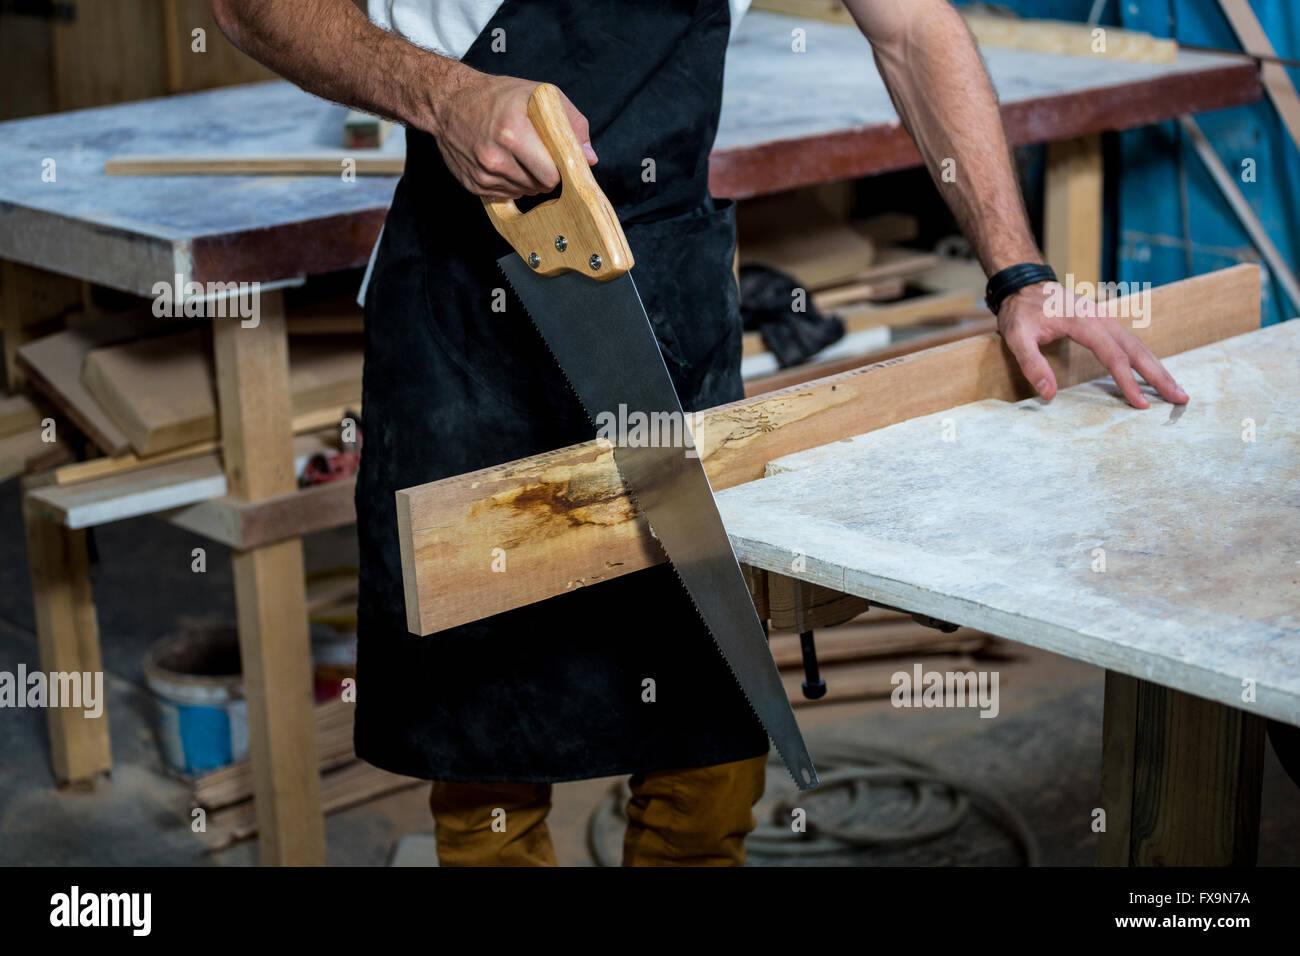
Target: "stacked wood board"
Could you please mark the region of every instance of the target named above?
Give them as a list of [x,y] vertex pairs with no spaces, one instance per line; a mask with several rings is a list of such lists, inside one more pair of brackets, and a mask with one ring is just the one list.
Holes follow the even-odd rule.
[[915,239],[919,229],[915,217],[894,213],[854,221],[849,198],[825,194],[825,190],[804,189],[741,202],[738,207],[738,265],[763,265],[789,275],[805,291],[818,311],[838,316],[844,324],[845,336],[799,365],[782,371],[757,331],[744,333],[741,371],[750,395],[991,329],[991,317],[981,304],[985,275],[973,260],[943,258],[937,254],[897,244]]
[[[34,393],[10,396],[0,408],[0,474],[9,475],[70,461],[81,442],[68,440],[84,435],[86,450],[104,455],[61,467],[55,473],[54,485],[67,485],[215,455],[221,451],[210,323],[184,322],[180,331],[161,332],[163,323],[144,309],[112,314],[89,311],[67,315],[63,327],[19,347],[15,360]],[[294,434],[334,429],[346,413],[360,411],[362,355],[362,315],[354,303],[313,299],[290,311],[290,369]],[[40,446],[35,431],[15,435],[18,410],[32,408],[37,401],[50,405],[46,411],[59,417],[59,442]]]
[[[146,339],[93,350],[86,357],[82,375],[84,386],[122,430],[137,455],[148,456],[219,437],[215,384],[215,371],[206,329]],[[362,350],[359,340],[324,336],[313,336],[290,341],[290,386],[295,416],[360,401]]]
[[[49,438],[58,435],[59,423],[48,417],[48,412],[27,396],[22,394],[0,398],[0,482],[28,471],[57,464],[69,457],[66,445]],[[52,428],[48,430],[42,422],[52,422]]]
[[[354,703],[332,701],[315,707],[315,732],[324,812],[330,813],[391,793],[422,784],[422,780],[391,773],[372,766],[357,758],[353,749],[353,729]],[[209,850],[219,850],[258,833],[253,797],[253,776],[250,764],[245,761],[197,777],[193,785],[193,805],[207,811],[206,830],[199,835]]]

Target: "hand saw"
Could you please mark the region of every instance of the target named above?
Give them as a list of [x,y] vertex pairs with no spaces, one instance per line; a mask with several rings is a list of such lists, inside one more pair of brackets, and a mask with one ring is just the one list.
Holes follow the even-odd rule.
[[802,790],[816,787],[817,777],[736,558],[720,518],[706,472],[690,445],[688,424],[630,272],[634,261],[617,216],[595,181],[564,110],[559,89],[543,83],[531,95],[527,114],[559,169],[562,193],[523,214],[512,200],[483,200],[493,225],[515,250],[498,262],[594,424],[605,414],[624,422],[640,411],[644,422],[676,422],[685,441],[675,446],[615,440],[613,452],[618,470],[794,780]]

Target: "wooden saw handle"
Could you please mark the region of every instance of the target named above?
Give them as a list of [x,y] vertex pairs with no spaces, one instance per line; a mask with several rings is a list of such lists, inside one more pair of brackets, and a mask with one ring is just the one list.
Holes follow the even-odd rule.
[[522,214],[514,200],[483,199],[484,206],[496,230],[511,244],[517,254],[539,274],[550,276],[570,269],[600,281],[608,281],[625,273],[635,264],[616,213],[597,184],[565,112],[560,91],[552,84],[541,84],[532,92],[526,112],[556,165],[561,178],[561,194]]

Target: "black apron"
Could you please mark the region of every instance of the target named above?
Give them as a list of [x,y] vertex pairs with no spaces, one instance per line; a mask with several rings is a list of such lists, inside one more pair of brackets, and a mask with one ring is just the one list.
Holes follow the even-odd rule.
[[[394,491],[590,440],[596,433],[517,298],[509,291],[505,314],[491,310],[496,289],[509,288],[495,261],[511,250],[492,228],[479,200],[454,181],[430,135],[408,130],[406,167],[388,216],[366,299],[366,350],[363,397],[364,447],[356,497],[360,551],[357,754],[393,772],[446,781],[555,781],[723,763],[766,753],[768,740],[670,567],[662,565],[426,637],[406,630]],[[586,116],[600,161],[593,171],[624,225],[636,262],[634,276],[685,409],[701,409],[741,398],[741,327],[733,273],[734,209],[708,196],[708,156],[716,131],[730,15],[727,0],[567,2],[506,0],[463,59],[483,72],[555,83]],[[642,700],[645,679],[655,680],[655,702]],[[493,52],[494,33],[506,51]]]

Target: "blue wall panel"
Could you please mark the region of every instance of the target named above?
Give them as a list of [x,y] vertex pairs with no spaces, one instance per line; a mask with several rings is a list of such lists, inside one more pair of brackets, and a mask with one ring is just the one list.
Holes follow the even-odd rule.
[[[1261,261],[1248,236],[1176,123],[1170,122],[1120,134],[1117,159],[1107,172],[1118,177],[1111,227],[1118,240],[1112,248],[1116,280],[1160,284],[1241,262]],[[1197,120],[1282,255],[1294,270],[1300,259],[1300,200],[1291,184],[1300,183],[1300,154],[1269,101],[1198,116]],[[1108,0],[1100,21],[1175,39],[1184,44],[1238,51],[1241,47],[1216,0]],[[1252,6],[1279,56],[1300,59],[1300,3],[1277,0],[1252,0]],[[1004,5],[1027,17],[1085,20],[1093,0],[1009,0]],[[1265,268],[1263,320],[1268,325],[1297,313]],[[1242,162],[1248,159],[1255,161],[1255,182],[1241,181]],[[1292,80],[1300,84],[1300,71],[1292,69]]]

